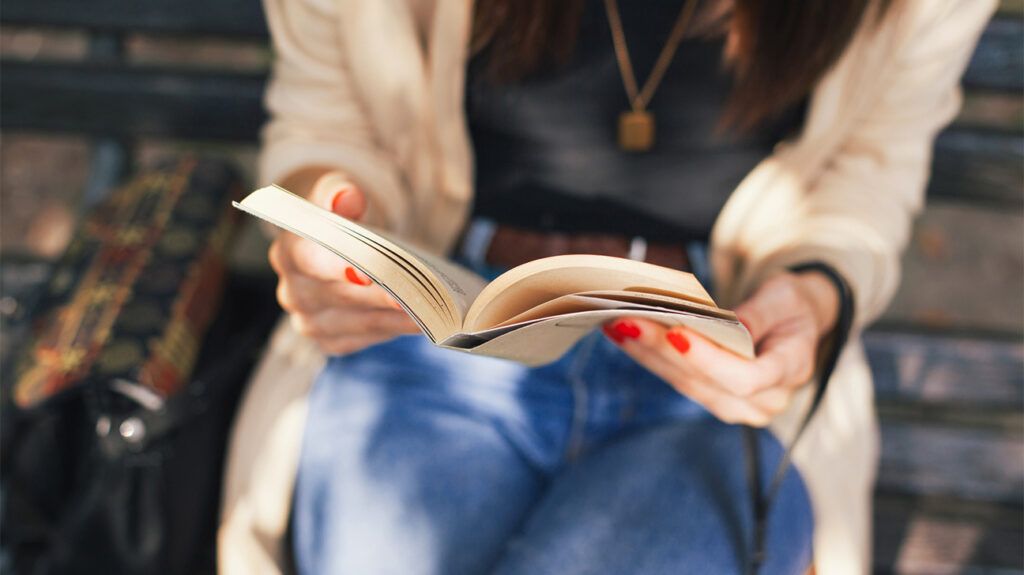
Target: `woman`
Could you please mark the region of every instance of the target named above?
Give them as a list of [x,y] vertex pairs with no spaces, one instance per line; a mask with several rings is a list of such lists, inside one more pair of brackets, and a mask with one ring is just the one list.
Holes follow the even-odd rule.
[[[855,333],[880,314],[897,285],[899,255],[923,198],[932,138],[959,107],[957,81],[994,3],[978,0],[805,2],[545,1],[385,2],[350,0],[269,0],[265,5],[279,55],[266,101],[273,117],[265,132],[261,178],[278,182],[347,217],[362,218],[481,268],[505,266],[561,250],[606,253],[688,268],[714,284],[719,305],[736,309],[758,343],[757,360],[733,358],[693,333],[634,319],[615,322],[551,366],[535,369],[430,348],[380,288],[308,243],[287,234],[276,239],[269,256],[280,277],[279,301],[291,314],[250,390],[234,434],[221,537],[223,571],[251,572],[280,564],[295,470],[293,546],[299,572],[505,573],[588,572],[738,572],[751,566],[752,519],[739,423],[760,426],[761,478],[766,482],[811,401],[813,359],[835,328],[844,286],[853,290]],[[867,571],[870,505],[877,441],[869,374],[855,336],[841,356],[823,403],[793,452],[793,462],[768,510],[763,573]],[[303,419],[312,345],[333,356],[311,389],[306,423]],[[709,270],[702,266],[702,240],[708,238]]]

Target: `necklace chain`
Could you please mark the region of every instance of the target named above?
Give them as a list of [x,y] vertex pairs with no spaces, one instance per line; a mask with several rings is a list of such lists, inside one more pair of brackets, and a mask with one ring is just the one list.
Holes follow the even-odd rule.
[[632,109],[639,112],[645,109],[665,74],[674,56],[698,4],[697,0],[688,0],[682,8],[668,39],[642,89],[639,88],[632,65],[616,0],[605,0],[604,2],[612,34],[613,43],[620,72]]

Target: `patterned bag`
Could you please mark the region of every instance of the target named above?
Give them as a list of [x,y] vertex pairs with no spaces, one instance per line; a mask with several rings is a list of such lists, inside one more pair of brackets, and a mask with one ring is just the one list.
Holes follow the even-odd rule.
[[226,282],[224,257],[235,218],[229,202],[243,190],[235,171],[224,163],[186,158],[141,175],[115,192],[83,222],[53,274],[34,314],[36,336],[22,355],[4,399],[2,539],[18,573],[192,573],[212,568],[214,532],[223,452],[230,421],[244,378],[276,314],[271,288],[248,283],[237,287],[212,328]]
[[17,373],[13,400],[22,408],[34,407],[89,380],[122,381],[141,388],[136,392],[162,399],[176,392],[190,373],[202,335],[219,301],[224,275],[224,251],[233,222],[227,186],[210,186],[211,179],[227,175],[211,173],[210,165],[197,171],[195,159],[184,159],[171,169],[149,172],[112,194],[82,225],[57,268],[42,306],[44,328]]

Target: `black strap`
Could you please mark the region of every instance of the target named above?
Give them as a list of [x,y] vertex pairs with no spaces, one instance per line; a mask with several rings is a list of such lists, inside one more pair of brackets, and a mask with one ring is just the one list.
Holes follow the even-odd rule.
[[839,296],[839,308],[835,326],[830,337],[831,345],[825,345],[825,353],[821,354],[817,374],[817,384],[809,410],[798,428],[790,445],[786,448],[766,490],[762,491],[760,479],[760,452],[756,427],[743,426],[748,484],[754,516],[753,546],[748,565],[748,572],[752,575],[757,573],[765,558],[765,545],[768,513],[788,469],[794,447],[820,406],[832,374],[848,339],[852,324],[854,309],[853,294],[845,280],[836,270],[827,264],[815,261],[794,266],[789,269],[795,273],[814,271],[822,273],[835,285]]
[[[232,338],[230,348],[209,367],[202,369],[194,375],[184,389],[168,398],[159,409],[153,410],[142,407],[119,415],[110,422],[115,427],[127,418],[137,418],[145,428],[145,438],[133,444],[120,437],[118,433],[109,433],[100,437],[101,445],[108,456],[115,459],[130,451],[141,451],[152,442],[191,422],[194,416],[201,414],[210,406],[220,403],[223,398],[234,389],[229,383],[232,378],[249,369],[258,359],[267,337],[263,329],[251,329]],[[118,411],[111,409],[111,395],[108,384],[89,386],[92,413],[112,415]]]

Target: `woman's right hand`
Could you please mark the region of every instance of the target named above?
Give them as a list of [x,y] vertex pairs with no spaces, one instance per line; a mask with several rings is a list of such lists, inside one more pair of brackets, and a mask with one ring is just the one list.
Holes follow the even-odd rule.
[[[325,353],[335,355],[352,353],[403,334],[419,333],[419,328],[383,288],[374,284],[364,275],[331,252],[307,239],[286,232],[280,234],[269,249],[269,261],[279,277],[277,296],[280,305],[289,313],[292,324],[298,332],[313,339]],[[346,218],[358,220],[366,210],[366,198],[356,186],[338,173],[328,172],[317,178],[307,196],[309,200]]]

